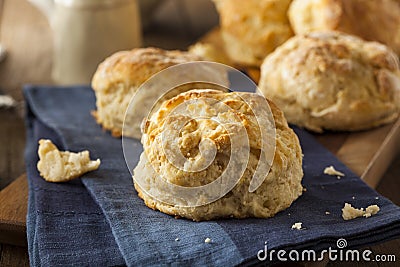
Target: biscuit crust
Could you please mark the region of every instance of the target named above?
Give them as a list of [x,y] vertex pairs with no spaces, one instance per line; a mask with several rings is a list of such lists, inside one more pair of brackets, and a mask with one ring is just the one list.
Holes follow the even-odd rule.
[[120,137],[122,134],[123,123],[126,110],[133,95],[143,83],[156,73],[171,66],[192,61],[200,60],[200,58],[187,52],[179,51],[169,51],[156,48],[138,48],[130,51],[124,51],[118,52],[103,61],[99,66],[92,80],[92,87],[96,96],[96,104],[97,110],[92,113],[98,124],[101,124],[104,129],[110,130],[113,136]]
[[[148,169],[154,169],[158,173],[162,173],[168,182],[185,187],[195,187],[205,185],[220,177],[228,163],[231,144],[231,137],[224,129],[213,122],[198,120],[196,116],[207,114],[228,121],[232,114],[236,115],[244,126],[249,137],[249,156],[246,168],[239,181],[231,191],[221,198],[208,204],[194,207],[186,207],[164,203],[147,194],[138,183],[134,182],[138,194],[150,208],[178,217],[183,217],[197,221],[231,217],[236,218],[256,217],[261,218],[272,217],[278,212],[288,208],[302,193],[301,181],[303,176],[302,163],[302,153],[297,136],[289,127],[281,111],[273,103],[269,102],[275,122],[276,132],[276,148],[271,168],[264,181],[256,191],[249,193],[249,184],[259,161],[260,149],[260,130],[255,121],[255,116],[250,107],[240,97],[245,95],[253,101],[261,101],[262,96],[249,93],[229,93],[213,90],[191,90],[164,102],[158,111],[153,114],[151,118],[144,123],[142,141],[144,148],[140,161],[134,172],[134,181],[139,178],[145,181],[146,190],[153,189],[164,195],[170,195],[175,198],[179,197],[161,187],[157,181],[158,175]],[[222,111],[209,104],[200,102],[193,106],[193,119],[181,129],[178,142],[183,155],[187,155],[189,159],[198,155],[200,141],[210,138],[217,147],[217,152],[213,162],[206,169],[195,172],[186,172],[175,167],[163,152],[163,145],[174,141],[162,136],[166,127],[175,127],[182,118],[174,114],[170,116],[170,112],[177,106],[186,101],[198,100],[203,97],[213,99],[230,107],[230,111]]]
[[293,37],[266,58],[261,68],[260,89],[265,96],[273,100],[283,111],[289,122],[317,132],[325,130],[344,131],[353,131],[369,129],[384,124],[392,122],[398,117],[400,106],[400,75],[398,58],[392,50],[382,44],[364,41],[357,37],[338,32],[314,32],[312,33]]

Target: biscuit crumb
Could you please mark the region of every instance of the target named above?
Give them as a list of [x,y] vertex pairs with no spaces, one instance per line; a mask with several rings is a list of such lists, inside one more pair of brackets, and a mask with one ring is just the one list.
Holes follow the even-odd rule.
[[376,214],[380,210],[379,206],[375,205],[371,205],[367,207],[364,215],[363,216],[367,218],[371,216]]
[[352,196],[353,201],[355,198],[355,196]]
[[342,216],[344,220],[350,220],[355,218],[364,216],[366,218],[370,217],[373,215],[374,215],[379,212],[380,208],[376,205],[371,205],[367,207],[365,211],[364,210],[363,208],[359,209],[352,207],[351,204],[347,203],[346,202],[342,210]]
[[328,211],[325,212],[326,215],[330,215],[330,212]]
[[338,179],[341,179],[339,178],[345,176],[345,174],[339,171],[337,171],[332,165],[330,166],[325,168],[324,170],[324,174],[332,175],[333,176],[337,176]]
[[304,228],[302,228],[302,223],[300,222],[296,222],[298,223],[294,223],[291,228],[294,229],[300,230]]
[[40,159],[37,164],[37,168],[40,172],[40,176],[49,182],[65,182],[82,176],[84,173],[98,169],[100,164],[100,158],[94,161],[90,160],[89,153],[87,150],[76,153],[65,151],[59,151],[57,147],[49,140],[41,139],[39,142],[38,154]]
[[307,190],[304,186],[303,188],[303,192],[306,192]]
[[211,239],[210,238],[206,238],[204,242],[207,243],[211,243]]
[[378,198],[380,197],[375,197],[376,200],[380,199]]
[[176,242],[180,240],[181,239],[177,238],[175,240]]

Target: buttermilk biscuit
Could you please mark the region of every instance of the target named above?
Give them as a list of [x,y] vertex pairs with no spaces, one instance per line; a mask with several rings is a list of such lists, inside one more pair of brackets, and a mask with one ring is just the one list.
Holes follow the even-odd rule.
[[392,48],[400,56],[400,0],[294,0],[291,5],[288,14],[293,29],[296,34],[304,34],[312,31],[335,30],[340,31],[359,36],[370,41],[377,41],[385,44]]
[[122,135],[124,116],[130,101],[132,97],[141,85],[153,75],[162,70],[174,65],[187,62],[199,60],[198,57],[187,52],[177,51],[167,51],[155,48],[140,48],[129,51],[123,51],[115,53],[100,64],[92,80],[92,88],[94,89],[96,97],[96,104],[97,110],[93,113],[98,123],[102,125],[104,129],[110,130],[113,136],[118,137]]
[[259,66],[267,55],[293,35],[286,13],[292,0],[214,0],[220,16],[221,31],[227,53],[232,60],[240,64],[254,66]]
[[266,58],[261,68],[260,90],[283,110],[287,119],[291,123],[319,132],[325,130],[351,131],[367,129],[394,121],[398,117],[400,106],[400,75],[398,58],[388,47],[375,42],[367,42],[353,36],[336,32],[316,32],[305,35],[295,36]]
[[[253,217],[265,218],[274,216],[278,212],[287,208],[302,194],[302,188],[301,181],[303,176],[302,163],[302,154],[298,139],[294,132],[290,129],[282,113],[273,103],[269,101],[275,123],[270,125],[276,130],[276,147],[275,154],[271,154],[272,166],[260,186],[253,192],[249,192],[249,185],[258,164],[263,164],[259,160],[261,148],[261,140],[260,131],[252,107],[266,105],[265,100],[261,95],[249,93],[226,93],[214,90],[203,89],[188,91],[166,101],[162,105],[143,125],[142,143],[144,147],[144,151],[137,166],[134,171],[134,183],[139,195],[148,207],[178,217],[183,217],[197,221],[228,217],[240,218]],[[232,141],[239,133],[239,124],[245,127],[248,137],[248,144],[240,143],[234,156],[244,159],[245,150],[249,151],[249,156],[246,160],[243,175],[237,177],[239,182],[227,194],[213,202],[203,205],[194,206],[172,205],[150,196],[147,192],[154,192],[173,200],[180,201],[182,196],[170,191],[161,185],[158,178],[160,174],[170,183],[185,187],[197,187],[206,185],[216,180],[229,166],[230,154],[235,146]],[[200,150],[206,155],[211,149],[207,140],[212,142],[216,148],[216,152],[211,163],[204,168],[197,171],[189,171],[178,169],[174,163],[174,156],[169,155],[164,151],[174,142],[179,145],[179,150],[189,163],[198,161]],[[186,108],[190,114],[189,119],[181,114],[171,113],[177,107],[186,102],[191,102]],[[179,136],[175,138],[167,133],[168,129],[179,129]],[[216,104],[211,104],[203,99],[212,99]],[[201,199],[205,195],[195,194],[196,199]],[[183,121],[189,121],[182,127],[178,124]],[[212,118],[212,120],[203,120],[204,116]],[[243,99],[249,100],[251,107]],[[219,122],[224,122],[226,126],[221,126]],[[238,166],[234,159],[233,166]],[[230,108],[224,109],[220,106],[226,106]],[[231,129],[230,134],[226,127]],[[140,186],[138,180],[143,182]],[[239,118],[238,122],[233,118]]]

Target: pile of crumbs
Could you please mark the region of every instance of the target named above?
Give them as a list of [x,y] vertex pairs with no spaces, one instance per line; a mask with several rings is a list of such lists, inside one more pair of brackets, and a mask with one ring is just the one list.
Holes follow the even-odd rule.
[[296,222],[298,223],[294,223],[291,228],[294,229],[300,230],[305,228],[302,228],[302,223],[300,222]]
[[325,168],[324,170],[324,174],[335,176],[337,176],[338,179],[340,179],[340,178],[345,176],[345,174],[337,170],[331,165],[331,166]]
[[347,203],[346,202],[342,210],[342,216],[344,220],[350,220],[355,218],[364,216],[366,218],[370,217],[373,215],[374,215],[379,212],[380,208],[376,205],[372,205],[368,206],[364,211],[364,208],[358,209],[351,206],[351,204]]

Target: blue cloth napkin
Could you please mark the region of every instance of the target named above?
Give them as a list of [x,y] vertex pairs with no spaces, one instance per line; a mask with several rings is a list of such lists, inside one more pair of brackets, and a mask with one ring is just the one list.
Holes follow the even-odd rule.
[[[321,250],[329,247],[336,248],[336,241],[340,238],[346,238],[348,248],[357,248],[400,237],[400,208],[370,188],[304,130],[296,129],[304,154],[304,174],[303,184],[307,191],[286,210],[269,219],[235,219],[200,222],[174,218],[146,207],[134,189],[132,179],[123,157],[121,139],[113,138],[96,124],[89,112],[95,108],[95,97],[90,87],[64,87],[27,86],[24,90],[27,106],[28,144],[26,150],[27,171],[29,182],[29,204],[27,227],[30,260],[33,266],[74,265],[192,265],[224,265],[253,264],[258,262],[257,253],[267,245],[269,249],[308,249]],[[37,157],[37,140],[41,138],[50,138],[61,150],[80,151],[88,148],[92,158],[100,158],[102,162],[98,170],[85,175],[79,180],[58,184],[43,182],[36,169]],[[346,221],[341,218],[341,211],[346,201],[356,207],[365,207],[372,204],[378,204],[382,211],[368,219],[362,218]],[[342,179],[322,174],[324,168],[330,165],[346,174]],[[293,230],[292,225],[301,221],[305,230]],[[138,141],[134,146],[136,156],[143,150]],[[211,243],[203,242],[210,237]]]

